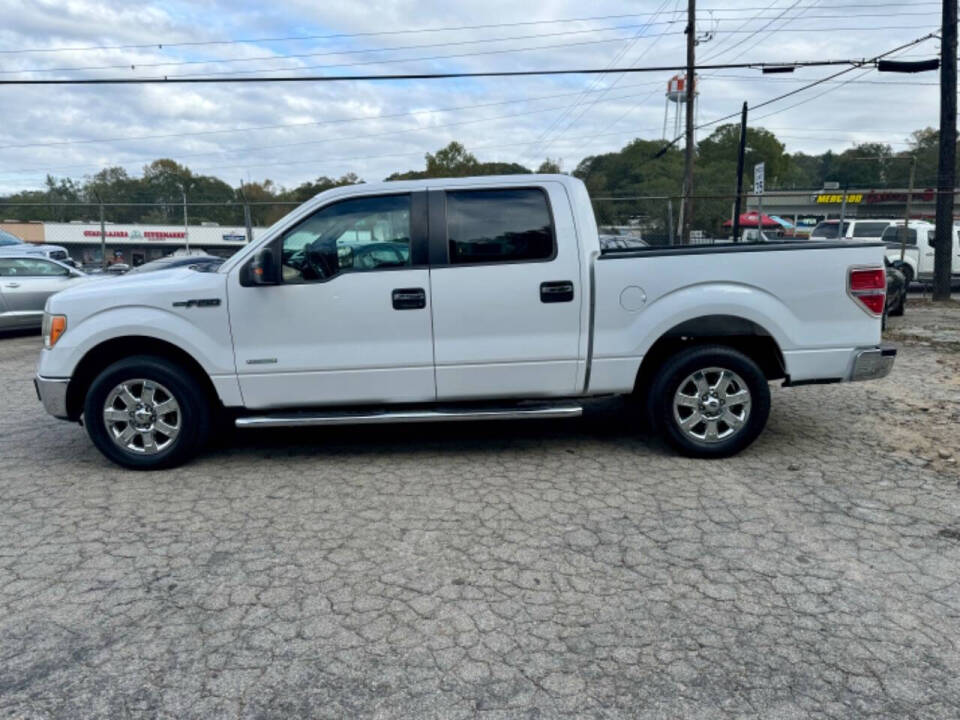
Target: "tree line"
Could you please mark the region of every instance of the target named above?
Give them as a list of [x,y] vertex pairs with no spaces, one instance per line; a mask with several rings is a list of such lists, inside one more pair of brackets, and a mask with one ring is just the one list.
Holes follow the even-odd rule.
[[[60,221],[97,221],[100,201],[113,204],[105,210],[110,222],[171,224],[181,221],[184,189],[190,205],[190,223],[209,221],[225,225],[242,225],[244,216],[237,204],[249,203],[254,225],[270,225],[289,211],[291,204],[302,202],[327,189],[364,181],[352,172],[337,178],[322,176],[293,188],[284,188],[268,179],[235,187],[214,176],[194,173],[186,166],[169,159],[157,159],[144,167],[141,177],[131,176],[123,167],[109,167],[81,180],[47,176],[44,189],[23,191],[0,198],[0,219]],[[745,192],[751,189],[753,165],[765,162],[767,190],[818,189],[827,181],[838,182],[842,188],[906,187],[914,158],[916,162],[916,188],[936,187],[939,132],[929,127],[911,134],[907,150],[895,151],[886,143],[861,143],[835,154],[832,150],[819,155],[789,152],[772,131],[754,127],[748,131],[744,176]],[[683,150],[675,145],[665,149],[662,140],[635,139],[617,151],[584,158],[571,173],[585,182],[592,197],[680,196],[683,171]],[[695,204],[694,227],[710,232],[719,232],[720,224],[729,217],[735,187],[739,124],[722,125],[698,143],[694,189],[699,198]],[[560,160],[547,159],[534,169],[517,163],[482,162],[457,141],[426,155],[424,169],[394,172],[386,180],[562,171]],[[667,203],[663,200],[630,199],[626,201],[594,200],[599,223],[616,224],[640,217],[648,224],[666,225]]]

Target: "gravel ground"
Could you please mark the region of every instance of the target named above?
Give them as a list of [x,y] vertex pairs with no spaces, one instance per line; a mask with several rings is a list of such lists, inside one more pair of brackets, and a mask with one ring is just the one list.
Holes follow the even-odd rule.
[[957,457],[960,453],[960,304],[937,308],[911,297],[907,317],[891,319],[889,334],[902,348],[894,373],[882,382],[775,390],[769,428],[757,443],[737,458],[711,462],[677,458],[655,439],[633,432],[620,404],[599,403],[579,422],[394,427],[244,434],[182,469],[154,474],[127,473],[102,460],[79,427],[44,416],[29,382],[39,343],[37,336],[0,338],[0,718],[201,717],[644,718],[957,717],[960,713],[960,506]]

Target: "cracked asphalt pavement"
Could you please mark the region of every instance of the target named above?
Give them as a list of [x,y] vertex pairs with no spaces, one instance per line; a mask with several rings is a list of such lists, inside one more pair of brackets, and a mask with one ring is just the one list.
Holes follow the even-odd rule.
[[941,311],[911,297],[905,318],[891,319],[890,334],[902,347],[893,375],[874,383],[775,390],[769,428],[754,446],[732,460],[701,461],[678,458],[656,439],[635,431],[619,403],[601,402],[580,421],[473,424],[245,433],[181,469],[153,474],[123,472],[100,457],[80,427],[45,416],[29,384],[40,341],[37,336],[0,337],[0,718],[248,718],[331,717],[500,718],[957,717],[960,713],[960,470],[960,304]]

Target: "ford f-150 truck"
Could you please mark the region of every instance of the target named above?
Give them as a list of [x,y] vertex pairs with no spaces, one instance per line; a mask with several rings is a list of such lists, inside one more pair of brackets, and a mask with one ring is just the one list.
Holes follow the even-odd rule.
[[44,319],[44,345],[34,381],[45,408],[56,417],[82,421],[95,445],[112,461],[137,469],[175,466],[196,454],[224,417],[240,428],[578,416],[588,396],[636,395],[648,421],[685,454],[703,457],[729,456],[753,442],[766,423],[770,406],[769,380],[792,385],[873,379],[889,373],[896,350],[880,344],[885,285],[883,244],[771,243],[601,249],[588,191],[579,180],[563,175],[524,175],[354,185],[325,191],[287,216],[213,272],[179,268],[76,287],[49,298]]

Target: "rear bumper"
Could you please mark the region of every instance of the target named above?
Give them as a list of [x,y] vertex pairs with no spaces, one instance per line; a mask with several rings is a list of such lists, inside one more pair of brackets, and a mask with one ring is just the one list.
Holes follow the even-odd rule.
[[858,381],[879,379],[887,376],[893,368],[897,352],[897,348],[893,344],[885,343],[876,347],[860,349],[855,352],[850,375],[847,379],[851,381]]
[[54,378],[44,378],[38,374],[34,378],[34,385],[39,399],[48,413],[60,419],[69,419],[67,408],[67,390],[70,379]]

